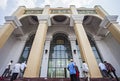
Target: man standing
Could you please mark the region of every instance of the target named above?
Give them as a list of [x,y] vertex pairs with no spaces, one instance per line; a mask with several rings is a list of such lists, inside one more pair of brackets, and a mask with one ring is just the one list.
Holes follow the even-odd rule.
[[107,69],[108,73],[111,77],[112,79],[113,77],[111,74],[112,72],[115,77],[117,81],[119,81],[118,77],[117,77],[115,68],[109,63],[106,61],[104,61],[104,63]]
[[88,77],[88,71],[89,73],[88,65],[84,62],[86,61],[83,61],[82,68],[83,72],[85,77]]
[[103,77],[108,77],[107,69],[105,65],[105,64],[100,62],[99,65],[99,67],[102,73]]
[[26,69],[27,65],[26,66],[26,62],[25,60],[22,64],[21,62],[21,68],[20,77],[23,78],[24,70]]
[[67,69],[69,70],[70,74],[71,81],[76,81],[76,76],[75,63],[74,64],[73,59],[71,59],[71,61],[68,65]]
[[2,77],[7,77],[9,74],[11,66],[13,62],[13,60],[11,60],[7,65],[7,66],[3,74],[2,73]]
[[88,79],[86,80],[90,81],[89,73],[89,69],[87,64],[84,60],[82,66],[83,73],[85,77],[85,79]]
[[11,81],[15,80],[20,72],[21,64],[20,63],[16,63],[13,68],[13,72],[12,76],[10,80]]

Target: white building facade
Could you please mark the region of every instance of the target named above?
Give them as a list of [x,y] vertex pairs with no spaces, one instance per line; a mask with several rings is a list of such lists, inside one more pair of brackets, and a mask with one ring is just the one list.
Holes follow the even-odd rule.
[[98,66],[99,63],[104,61],[104,60],[109,62],[110,63],[115,67],[117,75],[120,77],[120,59],[119,61],[120,55],[120,25],[116,22],[117,16],[113,15],[109,15],[102,7],[98,5],[93,8],[77,8],[73,5],[72,5],[68,8],[52,8],[48,5],[47,5],[43,8],[35,8],[29,9],[22,6],[17,9],[11,16],[5,16],[6,22],[2,27],[0,30],[0,74],[1,76],[7,64],[10,60],[13,60],[13,66],[16,62],[20,62],[27,61],[27,67],[24,73],[24,77],[39,77],[60,78],[67,78],[69,77],[69,73],[66,68],[72,57],[74,61],[78,67],[80,72],[80,77],[83,77],[82,70],[82,61],[86,61],[88,65],[90,72],[90,76],[94,78],[98,77],[102,77],[101,73]]

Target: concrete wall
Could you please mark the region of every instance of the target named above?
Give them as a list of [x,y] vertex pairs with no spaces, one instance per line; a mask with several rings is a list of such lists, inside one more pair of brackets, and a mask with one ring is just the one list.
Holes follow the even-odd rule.
[[102,40],[98,41],[96,41],[97,46],[101,55],[103,59],[104,60],[105,60],[110,63],[115,67],[117,75],[120,77],[120,68],[119,70],[120,64],[120,59],[119,61],[120,57],[120,44],[113,38],[111,34],[110,33],[107,37]]
[[5,69],[5,68],[11,59],[12,60],[13,60],[12,68],[13,66],[18,60],[24,47],[25,41],[21,41],[16,39],[13,35],[11,35],[6,43],[3,48],[0,49],[0,76],[2,74]]

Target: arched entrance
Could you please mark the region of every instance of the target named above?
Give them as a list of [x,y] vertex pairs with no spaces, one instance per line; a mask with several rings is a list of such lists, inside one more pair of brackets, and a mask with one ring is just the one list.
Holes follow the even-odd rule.
[[72,58],[72,53],[71,49],[70,42],[68,39],[68,38],[65,34],[61,33],[58,33],[53,36],[53,40],[51,41],[50,50],[49,59],[48,63],[49,61],[48,66],[48,77],[53,78],[64,78],[69,77],[69,74],[66,68],[69,62],[70,58]]
[[25,61],[27,61],[29,55],[32,45],[35,35],[36,34],[34,34],[30,36],[29,41],[28,39],[25,45],[21,55],[19,59],[20,64],[21,63]]
[[[21,28],[22,31],[26,37],[24,38],[26,42],[21,55],[18,61],[21,62],[27,61],[28,59],[29,53],[30,53],[33,42],[37,28],[38,28],[38,23],[39,25],[37,16],[33,15],[24,15],[19,19],[22,25]],[[21,36],[19,33],[18,28],[15,30],[16,34],[17,37]]]

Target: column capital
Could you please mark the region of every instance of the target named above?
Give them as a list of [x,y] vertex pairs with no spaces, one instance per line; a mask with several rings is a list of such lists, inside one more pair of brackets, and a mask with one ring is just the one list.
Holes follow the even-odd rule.
[[75,21],[72,23],[82,24],[84,16],[82,15],[72,15],[71,17],[71,21]]
[[84,17],[83,15],[72,15],[73,20],[76,21],[83,21]]
[[51,41],[52,40],[52,36],[46,36],[46,41]]
[[116,22],[118,17],[117,15],[108,15],[107,17],[106,15],[102,21],[99,26],[104,28],[108,28],[112,22],[113,23],[119,23],[117,22]]
[[74,36],[69,36],[69,40],[71,41],[75,41],[76,39],[76,37]]
[[15,28],[22,26],[21,22],[20,22],[16,16],[5,16],[6,23],[7,22],[11,22],[12,20],[13,24],[14,22]]
[[42,23],[45,21],[47,21],[49,27],[50,26],[51,26],[50,18],[49,15],[42,15],[44,14],[38,16],[38,18],[39,22]]
[[83,16],[79,15],[72,15],[72,17],[74,21],[74,23],[79,23],[77,22],[82,23],[84,16],[82,15]]
[[39,14],[38,19],[40,21],[47,21],[49,19],[49,15],[42,15],[44,14],[40,15]]

